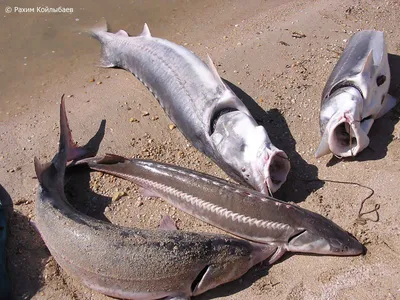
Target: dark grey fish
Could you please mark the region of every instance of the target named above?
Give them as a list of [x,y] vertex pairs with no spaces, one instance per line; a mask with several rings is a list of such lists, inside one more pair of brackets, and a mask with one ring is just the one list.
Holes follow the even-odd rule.
[[213,63],[208,56],[208,66],[192,52],[185,48],[164,39],[152,37],[146,24],[141,35],[136,37],[129,37],[125,31],[121,30],[114,34],[107,32],[107,25],[103,24],[92,30],[92,35],[102,43],[102,64],[106,67],[118,67],[130,71],[150,90],[168,115],[187,139],[198,149],[209,157],[232,178],[239,182],[252,187],[264,193],[274,192],[285,182],[290,166],[287,155],[272,144],[264,127],[258,125],[244,104],[220,78]]
[[126,179],[137,184],[145,189],[145,195],[159,197],[164,199],[173,205],[197,218],[222,229],[232,234],[251,241],[277,247],[277,252],[269,259],[270,263],[274,262],[287,251],[334,255],[358,255],[363,253],[365,249],[356,239],[331,221],[320,215],[294,205],[283,202],[250,189],[215,177],[176,166],[145,160],[135,159],[129,160],[110,154],[102,158],[91,158],[77,162],[88,164],[90,168]]
[[50,163],[42,165],[35,158],[35,169],[39,181],[38,196],[36,202],[36,225],[46,245],[60,266],[70,274],[81,279],[86,286],[110,296],[127,299],[156,299],[167,297],[178,299],[188,299],[193,295],[197,295],[224,283],[237,279],[247,272],[251,267],[272,255],[277,249],[273,246],[261,246],[224,235],[201,234],[171,230],[148,230],[118,226],[94,219],[80,213],[69,204],[64,193],[64,175],[67,161],[75,159],[87,154],[72,143],[63,100],[61,104],[60,126],[61,130],[59,151]]

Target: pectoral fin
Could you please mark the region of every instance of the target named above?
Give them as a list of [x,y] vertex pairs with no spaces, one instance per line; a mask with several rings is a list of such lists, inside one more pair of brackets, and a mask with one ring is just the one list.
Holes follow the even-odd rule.
[[319,158],[328,154],[332,152],[331,151],[329,147],[328,139],[329,137],[328,131],[326,128],[323,135],[322,135],[320,143],[315,153],[315,157],[318,158]]
[[175,222],[170,216],[166,215],[161,221],[160,224],[159,229],[164,230],[178,230],[178,229]]
[[382,106],[379,112],[376,117],[376,119],[381,117],[384,115],[395,106],[398,102],[396,98],[388,94],[386,94],[386,95],[382,102]]
[[371,118],[369,119],[362,121],[360,125],[362,130],[367,134],[368,134],[374,122],[374,119]]

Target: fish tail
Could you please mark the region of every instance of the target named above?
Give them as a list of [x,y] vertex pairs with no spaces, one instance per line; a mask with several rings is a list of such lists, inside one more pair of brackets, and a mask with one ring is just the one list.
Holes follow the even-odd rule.
[[98,40],[101,44],[101,58],[100,63],[101,67],[114,67],[116,66],[110,54],[110,52],[107,47],[108,43],[114,38],[112,38],[113,34],[108,32],[108,27],[107,23],[105,19],[101,19],[97,24],[87,31],[89,35]]

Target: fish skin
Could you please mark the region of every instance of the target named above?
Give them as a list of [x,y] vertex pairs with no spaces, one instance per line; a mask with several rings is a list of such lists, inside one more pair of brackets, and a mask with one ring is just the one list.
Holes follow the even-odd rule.
[[146,195],[154,196],[162,198],[178,208],[195,217],[239,237],[258,243],[276,246],[279,250],[268,260],[271,264],[287,251],[334,255],[359,255],[365,252],[364,246],[348,233],[332,222],[320,215],[294,205],[283,202],[253,190],[212,176],[176,166],[152,161],[137,159],[128,160],[118,156],[108,154],[104,157],[96,158],[91,158],[77,162],[79,164],[87,164],[91,169],[110,174],[128,180],[137,184],[147,191]]
[[[388,93],[390,82],[390,71],[386,44],[383,31],[365,30],[356,33],[352,36],[328,79],[323,91],[320,112],[320,130],[322,138],[315,155],[317,158],[330,153],[343,157],[356,155],[368,146],[369,142],[368,133],[375,119],[379,118],[396,105],[397,100]],[[350,143],[351,137],[356,139]]]
[[102,65],[106,67],[120,67],[134,74],[153,94],[169,117],[186,138],[199,150],[209,157],[223,170],[236,181],[265,193],[276,192],[286,180],[290,165],[287,155],[272,144],[264,127],[258,125],[244,104],[222,80],[209,56],[208,65],[189,50],[164,39],[152,37],[146,24],[141,36],[129,37],[126,32],[121,30],[115,34],[107,32],[107,24],[102,24],[91,31],[91,35],[102,43]]
[[172,230],[150,230],[122,227],[91,218],[79,212],[69,204],[64,193],[64,177],[67,161],[87,156],[82,149],[71,149],[73,145],[70,135],[63,99],[60,111],[61,120],[60,125],[61,132],[59,150],[51,163],[43,165],[35,158],[35,169],[39,182],[35,207],[36,213],[35,223],[46,245],[59,265],[70,274],[81,279],[88,287],[110,296],[127,299],[146,300],[166,297],[188,299],[193,295],[198,295],[221,284],[237,279],[247,272],[251,267],[269,257],[276,251],[276,247],[261,246],[224,235],[202,234]]

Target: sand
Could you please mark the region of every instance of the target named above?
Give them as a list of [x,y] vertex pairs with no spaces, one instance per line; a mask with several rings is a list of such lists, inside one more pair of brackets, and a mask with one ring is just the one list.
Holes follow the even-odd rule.
[[[275,195],[279,199],[292,202],[326,216],[356,236],[369,249],[365,256],[341,257],[288,254],[273,266],[259,265],[235,282],[224,285],[195,299],[400,299],[400,211],[398,174],[400,170],[400,110],[399,105],[373,124],[370,147],[354,159],[340,160],[331,156],[315,159],[314,152],[319,143],[319,114],[320,96],[325,83],[347,41],[355,31],[366,29],[384,30],[386,36],[392,73],[391,94],[400,97],[400,4],[396,1],[254,1],[221,1],[217,4],[207,1],[120,1],[115,4],[71,1],[67,4],[54,1],[39,3],[24,1],[11,4],[22,7],[61,6],[74,8],[73,14],[4,13],[0,28],[2,36],[0,66],[1,97],[0,104],[0,182],[9,194],[14,204],[7,250],[14,297],[18,299],[110,299],[83,286],[79,280],[68,275],[55,262],[32,224],[35,219],[34,205],[37,186],[33,166],[33,157],[37,156],[42,161],[49,161],[57,151],[58,133],[58,107],[62,93],[67,95],[66,104],[74,139],[82,146],[96,131],[102,119],[106,120],[106,130],[99,154],[110,152],[130,157],[142,157],[176,164],[225,178],[225,174],[206,157],[193,148],[177,129],[169,129],[171,122],[151,94],[134,76],[123,70],[98,68],[99,44],[80,32],[83,27],[93,25],[102,17],[106,18],[114,31],[124,29],[132,35],[140,34],[144,21],[149,24],[152,34],[186,46],[204,59],[209,52],[222,77],[233,84],[237,93],[250,108],[256,119],[267,128],[273,143],[288,154],[292,167],[288,180]],[[109,176],[91,172],[91,179],[80,171],[69,183],[69,198],[78,209],[92,216],[126,226],[157,228],[162,216],[167,214],[177,221],[179,229],[201,232],[220,232],[216,229],[173,208],[160,199],[142,197],[135,186]],[[366,201],[363,211],[371,210],[379,203],[379,221],[374,213],[364,215],[372,220],[356,222],[361,202],[371,191],[361,186],[311,180],[318,179],[359,183],[374,190],[374,194]],[[123,198],[112,201],[115,192],[127,193]],[[0,1],[5,8],[9,1]]]

